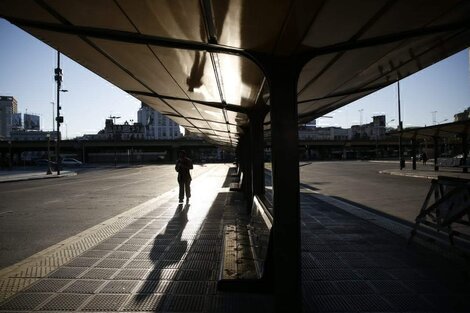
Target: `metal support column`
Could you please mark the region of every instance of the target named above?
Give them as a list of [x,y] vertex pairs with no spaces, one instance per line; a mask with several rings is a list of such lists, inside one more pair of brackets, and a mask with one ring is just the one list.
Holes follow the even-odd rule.
[[264,112],[254,111],[250,116],[251,149],[252,155],[251,159],[252,163],[252,191],[253,195],[260,195],[264,194],[265,189],[264,174],[264,136],[263,121],[265,116]]
[[291,60],[276,59],[270,64],[268,75],[270,90],[271,119],[273,194],[273,261],[273,268],[275,308],[276,312],[302,312],[300,259],[301,253],[300,210],[299,191],[298,123],[297,102],[297,82],[300,69],[296,68],[296,63]]
[[462,145],[463,159],[462,157],[463,172],[466,173],[468,172],[467,162],[468,156],[468,137],[467,133],[463,133],[465,134],[462,134]]
[[434,171],[439,171],[438,161],[439,153],[439,144],[438,137],[436,136],[434,137],[433,137],[434,161]]
[[253,179],[252,174],[252,157],[251,136],[251,132],[248,127],[245,131],[245,135],[243,139],[242,153],[243,155],[243,172],[242,189],[244,193],[246,201],[247,209],[248,213],[251,209],[253,199],[252,186]]
[[416,170],[416,139],[414,138],[411,140],[412,144],[412,169],[415,170]]

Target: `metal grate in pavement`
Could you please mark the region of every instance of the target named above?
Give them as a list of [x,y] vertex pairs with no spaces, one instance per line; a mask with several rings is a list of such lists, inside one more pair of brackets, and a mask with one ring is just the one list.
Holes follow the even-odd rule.
[[84,274],[83,274],[81,278],[101,279],[108,279],[112,277],[118,270],[118,269],[97,268],[96,268],[92,268],[87,272]]
[[84,311],[118,311],[121,306],[122,306],[129,296],[128,294],[122,295],[117,295],[111,294],[113,295],[98,294],[93,297],[83,308]]
[[377,291],[381,294],[407,294],[411,293],[411,290],[405,287],[400,281],[396,280],[371,280],[370,282]]
[[215,275],[213,270],[181,270],[176,274],[178,274],[176,279],[182,281],[202,281],[213,280],[215,279]]
[[143,259],[156,260],[160,258],[163,253],[163,251],[143,251],[145,252],[140,252],[140,253],[136,255],[134,259]]
[[351,307],[353,312],[390,312],[392,308],[390,306],[383,298],[378,295],[369,294],[367,295],[353,295],[345,296],[346,300]]
[[91,251],[87,251],[80,255],[81,257],[96,258],[101,258],[107,255],[110,251],[106,250],[89,250]]
[[159,244],[155,244],[153,245],[147,245],[143,250],[143,252],[155,252],[160,251],[162,252],[167,250],[168,246],[168,245]]
[[67,266],[74,267],[91,267],[101,259],[93,258],[78,257],[74,259],[71,262],[67,263]]
[[87,268],[73,267],[61,267],[48,276],[51,278],[78,278],[81,274],[87,270]]
[[128,259],[132,258],[132,257],[135,253],[136,252],[126,251],[114,251],[106,258],[117,259],[124,259],[128,260]]
[[147,279],[154,280],[161,280],[159,279],[166,280],[174,280],[179,270],[175,269],[166,269],[168,268],[163,269],[159,267],[155,268],[148,273]]
[[403,280],[432,280],[432,278],[427,276],[420,272],[416,270],[409,268],[404,268],[402,269],[389,269],[388,272],[395,278]]
[[109,294],[118,293],[122,294],[127,293],[132,293],[133,289],[137,286],[139,282],[138,281],[130,280],[112,280],[107,283],[99,292],[100,293],[111,293]]
[[127,244],[134,245],[140,245],[138,246],[146,245],[149,241],[149,239],[139,238],[131,238],[125,242],[126,246]]
[[160,255],[160,260],[171,261],[178,261],[183,260],[186,258],[187,254],[183,252],[165,252]]
[[221,238],[220,232],[216,232],[218,233],[201,233],[197,238],[200,240],[220,240]]
[[132,268],[151,269],[156,266],[156,261],[148,260],[132,260],[124,267],[128,268]]
[[158,268],[173,269],[179,269],[183,265],[183,261],[175,260],[176,261],[168,260],[158,261]]
[[96,245],[94,248],[94,250],[112,250],[116,249],[119,245],[120,244],[108,244],[103,243]]
[[129,238],[136,233],[134,232],[136,231],[127,230],[129,229],[124,229],[124,230],[117,233],[112,237],[117,238]]
[[154,233],[150,233],[144,232],[145,233],[140,233],[136,234],[133,238],[140,239],[153,239],[158,234]]
[[126,242],[126,238],[121,237],[117,237],[113,236],[107,239],[100,243],[103,244],[118,244],[116,245],[122,244],[125,240]]
[[352,271],[350,270],[334,269],[336,270],[328,269],[306,269],[302,271],[302,278],[304,281],[319,280],[352,280],[360,278]]
[[141,294],[156,293],[168,293],[173,283],[173,281],[163,280],[144,280],[140,286],[139,287],[137,293]]
[[337,288],[333,282],[329,281],[309,281],[307,282],[303,282],[302,286],[304,293],[305,296],[310,295],[319,295],[338,294],[339,292],[338,288]]
[[115,279],[130,280],[139,280],[143,279],[147,276],[149,271],[146,269],[123,269],[114,277]]
[[336,281],[335,283],[338,288],[339,288],[340,292],[340,294],[355,295],[364,294],[371,294],[375,293],[374,291],[371,287],[366,281],[354,280],[350,280],[348,281]]
[[204,297],[199,296],[175,295],[171,295],[167,301],[166,311],[171,312],[202,312],[204,307]]
[[0,310],[23,311],[32,310],[49,298],[53,294],[45,293],[21,293],[8,300],[8,301],[0,305]]
[[74,280],[56,279],[44,279],[37,282],[25,290],[27,292],[57,292],[67,285],[68,284],[72,282]]
[[394,278],[386,271],[381,269],[358,269],[354,271],[358,274],[358,275],[364,279],[373,280],[390,280]]
[[274,302],[271,296],[258,295],[255,297],[252,295],[242,295],[219,295],[212,297],[210,301],[208,301],[209,306],[206,311],[210,312],[225,313],[236,313],[240,312],[247,313],[274,312],[273,303]]
[[335,259],[331,258],[333,259],[316,259],[313,261],[314,265],[313,267],[315,268],[326,269],[335,269],[348,268],[348,266],[346,263],[339,259]]
[[189,251],[191,252],[187,254],[186,259],[186,260],[190,261],[191,260],[200,260],[216,262],[220,257],[220,253],[207,252],[199,253],[194,253],[193,251]]
[[194,260],[190,260],[192,261],[185,261],[182,267],[184,269],[204,270],[210,270],[215,269],[217,268],[217,264],[216,262],[204,261]]
[[206,293],[208,287],[207,282],[203,281],[179,281],[172,284],[171,293],[175,294],[196,295],[202,295]]
[[140,250],[141,248],[141,246],[139,245],[123,244],[119,248],[118,247],[116,251],[133,251],[135,252]]
[[128,260],[124,259],[104,259],[96,265],[94,266],[97,268],[122,268],[124,265]]
[[307,298],[306,304],[314,311],[318,312],[353,312],[353,309],[350,304],[343,296],[333,295],[327,295],[323,296],[314,296],[310,298]]
[[101,280],[83,280],[81,279],[74,282],[69,286],[63,290],[63,293],[70,293],[87,294],[91,294],[95,293],[98,288],[105,283]]
[[[388,295],[383,296],[392,306],[395,310],[408,312],[409,311],[424,311],[431,310],[432,306],[421,298],[421,297],[417,295],[403,294],[397,294],[393,295],[392,294]],[[467,299],[468,302],[468,296]]]
[[368,259],[349,259],[344,261],[347,265],[353,268],[359,268],[357,269],[366,268],[376,268],[381,267],[380,265],[373,261]]
[[146,311],[157,312],[162,310],[163,306],[166,296],[162,295],[152,294],[138,294],[131,297],[122,309],[125,311]]
[[41,308],[41,310],[68,311],[73,311],[78,309],[91,295],[69,294],[58,294],[44,305]]

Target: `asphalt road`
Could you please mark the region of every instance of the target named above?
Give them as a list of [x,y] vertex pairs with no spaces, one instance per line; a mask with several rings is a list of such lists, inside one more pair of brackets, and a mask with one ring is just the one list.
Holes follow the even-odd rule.
[[430,179],[418,178],[380,174],[379,170],[396,169],[399,164],[384,162],[354,161],[342,161],[340,162],[314,162],[300,167],[300,176],[303,187],[308,187],[322,194],[332,196],[360,206],[374,209],[412,222],[418,213],[430,187]]
[[[7,267],[59,242],[68,238],[170,190],[177,187],[176,174],[173,165],[157,165],[134,168],[114,169],[106,169],[85,171],[76,176],[52,179],[6,183],[0,184],[0,268]],[[194,178],[209,170],[212,165],[195,165],[192,174]]]

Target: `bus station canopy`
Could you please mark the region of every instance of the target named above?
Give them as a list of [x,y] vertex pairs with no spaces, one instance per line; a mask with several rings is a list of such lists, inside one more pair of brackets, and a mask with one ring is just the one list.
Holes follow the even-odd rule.
[[[302,67],[297,84],[297,110],[300,123],[323,115],[418,71],[467,47],[470,41],[470,1],[462,0],[281,0],[216,0],[162,0],[148,1],[118,0],[78,0],[74,1],[46,0],[1,0],[0,5],[0,16],[6,19],[170,118],[193,133],[200,134],[219,145],[235,147],[250,121],[250,112],[262,107],[269,113],[270,97],[269,80],[265,61],[279,56],[290,62],[302,62]],[[271,129],[270,114],[264,116],[264,130]]]
[[464,120],[455,122],[435,125],[431,126],[405,129],[401,132],[397,132],[391,133],[394,135],[400,135],[401,133],[402,138],[407,139],[437,138],[461,137],[470,136],[470,120]]

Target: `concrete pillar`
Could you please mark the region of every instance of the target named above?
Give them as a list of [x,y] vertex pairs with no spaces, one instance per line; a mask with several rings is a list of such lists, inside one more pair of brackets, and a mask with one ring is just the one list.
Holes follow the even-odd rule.
[[417,153],[416,148],[416,138],[413,138],[412,141],[412,169],[415,170],[416,170],[416,151]]
[[271,127],[272,148],[273,202],[273,254],[274,297],[276,312],[302,312],[301,281],[300,243],[301,239],[300,224],[299,177],[298,131],[297,94],[297,82],[300,69],[296,69],[295,63],[291,60],[275,59],[270,65],[267,73],[270,89]]

